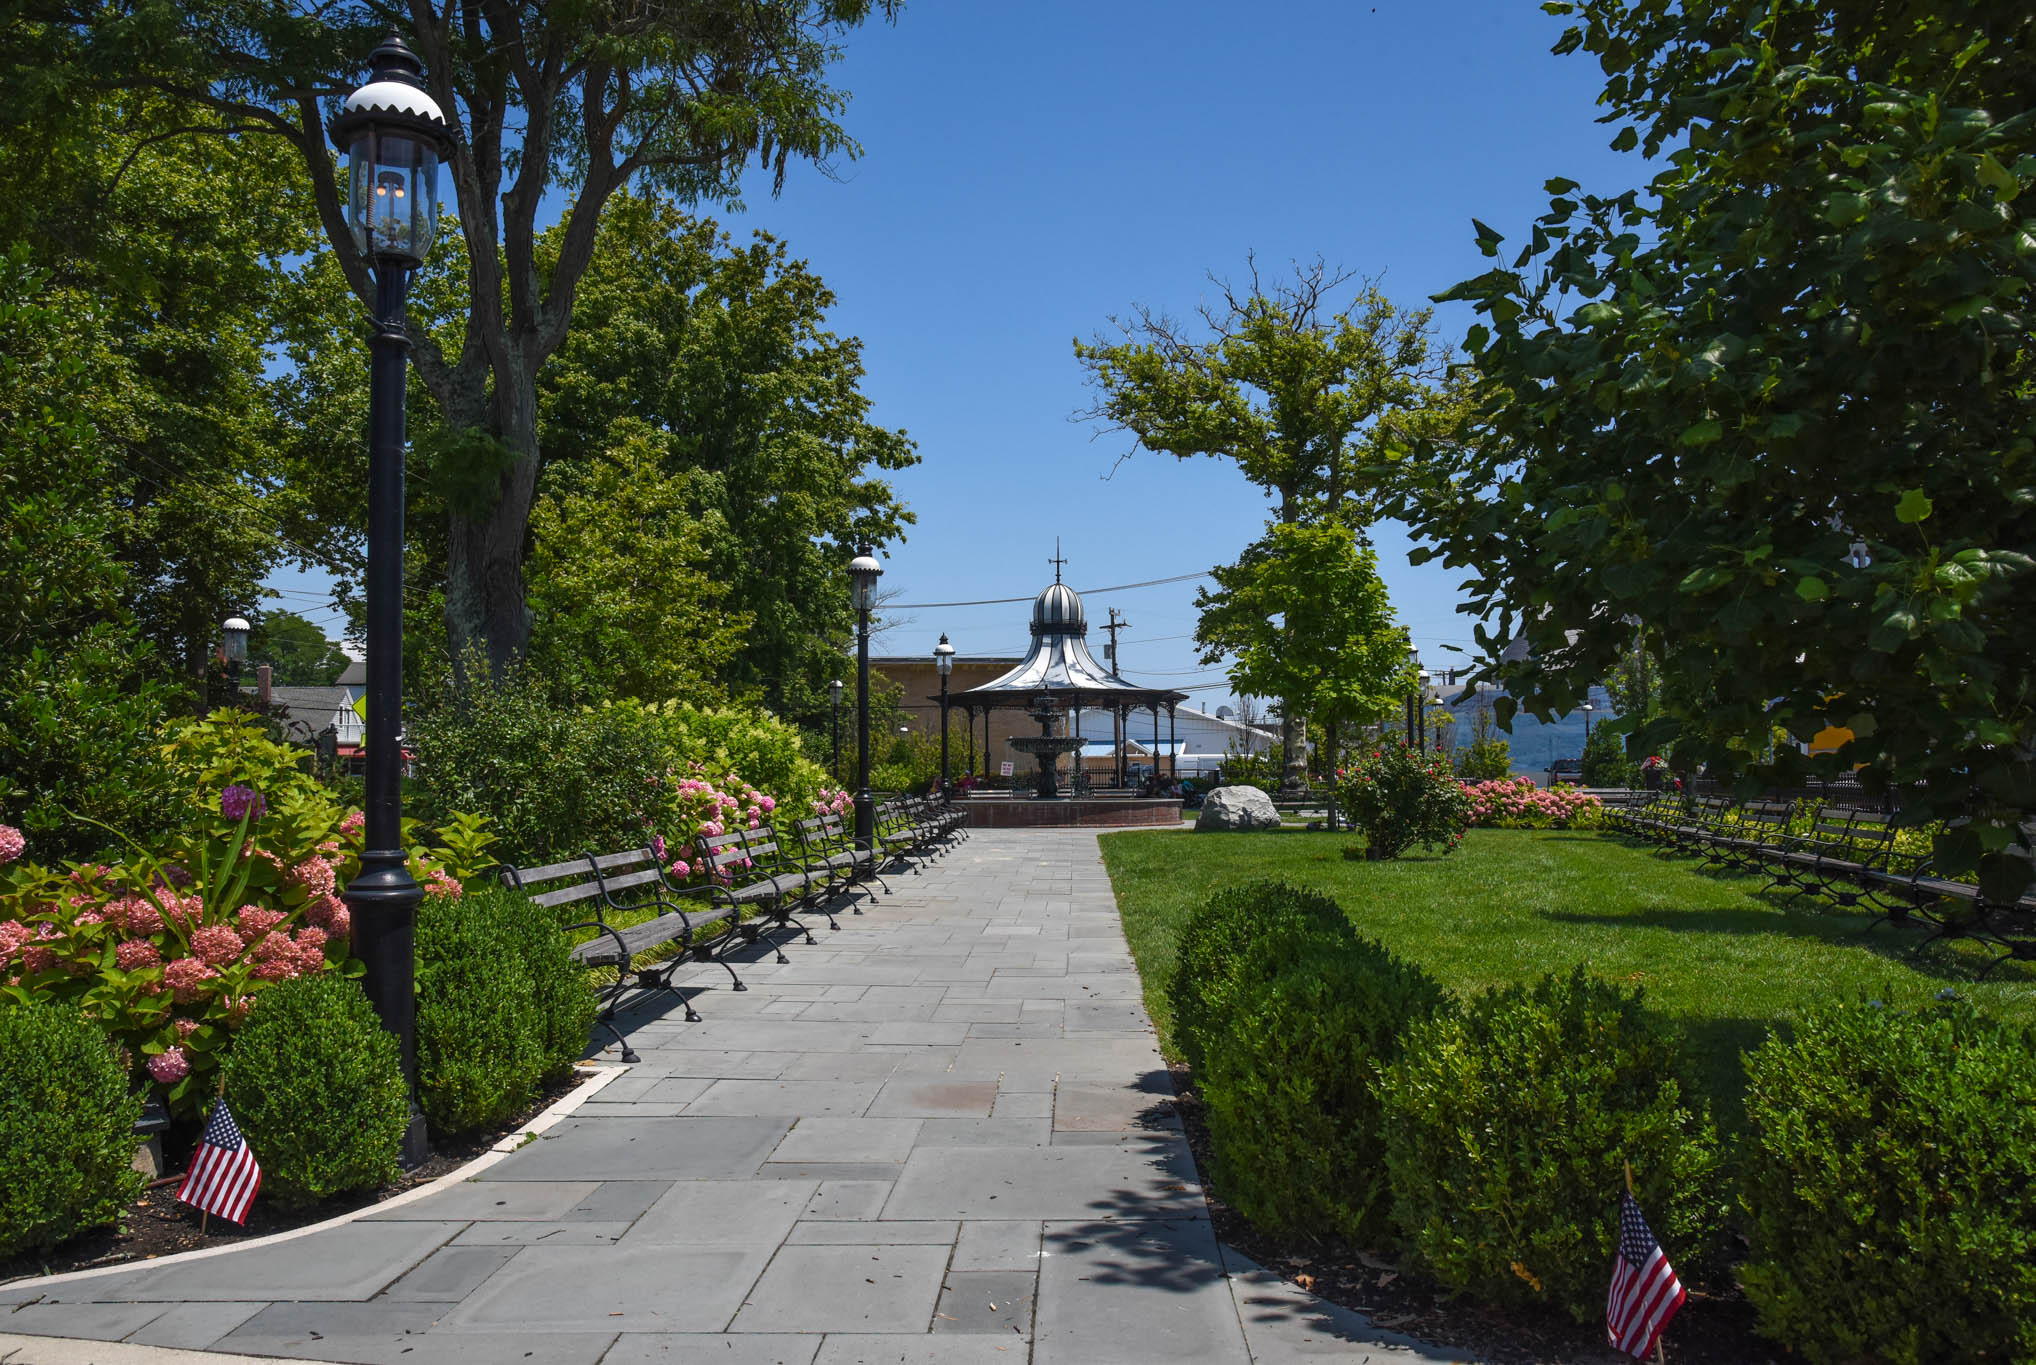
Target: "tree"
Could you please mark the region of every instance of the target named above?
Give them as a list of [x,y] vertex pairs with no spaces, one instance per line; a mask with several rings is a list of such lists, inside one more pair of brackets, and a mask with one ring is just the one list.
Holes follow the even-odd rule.
[[286,610],[264,612],[249,641],[249,657],[252,662],[270,664],[273,684],[290,686],[329,686],[335,684],[352,660],[310,620]]
[[1370,724],[1390,713],[1415,686],[1404,639],[1394,621],[1385,585],[1378,575],[1376,556],[1348,526],[1332,523],[1317,525],[1274,524],[1232,565],[1214,569],[1217,591],[1198,590],[1196,605],[1201,613],[1195,636],[1204,665],[1231,659],[1229,678],[1237,693],[1275,696],[1323,724],[1332,766],[1341,726]]
[[[1291,281],[1267,285],[1252,260],[1248,290],[1216,282],[1223,302],[1198,309],[1199,328],[1140,305],[1129,321],[1114,320],[1123,339],[1073,346],[1101,398],[1081,415],[1132,435],[1141,448],[1186,459],[1198,456],[1228,458],[1274,502],[1279,525],[1326,517],[1363,529],[1375,520],[1381,491],[1372,474],[1381,464],[1361,457],[1372,438],[1383,432],[1422,433],[1446,367],[1429,333],[1430,311],[1397,309],[1371,282],[1361,283],[1349,303],[1331,313],[1351,275],[1320,262],[1296,268]],[[1303,712],[1298,698],[1282,697],[1283,744],[1295,753],[1294,725]]]
[[[1557,47],[1595,52],[1610,76],[1603,99],[1618,147],[1665,154],[1649,190],[1599,198],[1562,179],[1519,257],[1451,290],[1484,316],[1467,341],[1486,397],[1456,441],[1430,443],[1409,515],[1447,563],[1473,567],[1465,611],[1500,624],[1478,638],[1493,653],[1517,628],[1532,652],[1487,670],[1537,716],[1569,711],[1633,644],[1633,618],[1659,666],[1662,715],[1639,731],[1642,751],[1669,739],[1679,767],[1701,760],[1758,786],[1856,767],[1870,788],[1898,790],[1909,819],[1950,821],[1935,850],[1943,871],[1978,874],[1989,895],[2012,899],[2030,880],[2032,849],[2022,826],[2036,807],[2036,381],[2036,238],[2023,199],[2036,176],[2036,16],[1993,3],[1726,0],[1697,7],[1594,0],[1550,7],[1579,19]],[[1828,758],[1746,742],[1777,724],[1801,741],[1834,724],[1855,737]],[[1482,249],[1496,257],[1501,235],[1479,224]]]
[[[450,429],[478,433],[502,453],[486,504],[449,508],[445,619],[456,652],[477,641],[497,669],[522,652],[530,629],[520,574],[541,461],[536,386],[573,327],[576,299],[609,198],[633,182],[685,199],[738,199],[742,173],[757,163],[781,180],[793,157],[823,163],[858,152],[838,121],[847,97],[825,83],[837,36],[895,0],[693,0],[651,8],[411,3],[398,9],[436,100],[458,132],[447,167],[465,246],[464,330],[454,346],[413,328],[413,363]],[[287,8],[248,0],[44,0],[11,41],[26,53],[12,99],[57,102],[105,84],[153,91],[174,102],[178,126],[230,138],[276,137],[303,162],[317,214],[351,291],[364,305],[373,302],[369,263],[353,249],[323,123],[335,99],[353,88],[392,17],[390,8],[360,0]],[[538,215],[563,199],[561,231],[546,245]]]

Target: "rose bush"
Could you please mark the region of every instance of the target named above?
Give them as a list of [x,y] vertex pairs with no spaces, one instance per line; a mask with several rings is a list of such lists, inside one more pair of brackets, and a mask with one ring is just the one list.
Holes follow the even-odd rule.
[[1362,751],[1346,773],[1338,797],[1353,829],[1366,836],[1365,858],[1391,860],[1417,844],[1447,853],[1458,847],[1469,821],[1471,802],[1462,784],[1454,776],[1447,755],[1419,750],[1390,739],[1367,752]]
[[1538,829],[1553,828],[1594,828],[1604,824],[1604,809],[1599,797],[1564,783],[1544,790],[1525,776],[1463,784],[1470,803],[1470,823],[1477,827]]

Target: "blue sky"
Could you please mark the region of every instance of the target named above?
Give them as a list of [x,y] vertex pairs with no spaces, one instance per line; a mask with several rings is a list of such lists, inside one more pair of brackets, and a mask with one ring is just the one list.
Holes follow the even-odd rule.
[[[1207,273],[1238,277],[1251,251],[1269,271],[1318,256],[1371,277],[1408,306],[1486,267],[1473,245],[1473,214],[1517,240],[1545,203],[1543,181],[1562,174],[1609,193],[1642,181],[1644,164],[1606,149],[1612,130],[1594,122],[1602,77],[1592,59],[1548,54],[1562,24],[1523,0],[1383,0],[1377,5],[1268,0],[1260,4],[914,0],[896,21],[852,34],[838,80],[855,95],[845,121],[866,151],[832,178],[799,166],[776,199],[760,180],[743,213],[718,215],[737,234],[767,228],[813,265],[838,295],[834,329],[863,338],[875,419],[910,431],[924,461],[896,481],[919,520],[905,544],[888,548],[885,584],[909,603],[1029,596],[1050,579],[1054,536],[1061,536],[1068,582],[1082,589],[1192,573],[1231,560],[1262,531],[1267,505],[1227,462],[1125,454],[1130,440],[1072,418],[1092,398],[1070,348],[1139,302],[1185,315],[1208,293]],[[1199,665],[1192,645],[1194,581],[1087,597],[1092,622],[1116,605],[1135,627],[1122,638],[1126,671],[1223,700],[1222,671]],[[1443,644],[1470,642],[1449,571],[1406,563],[1407,539],[1390,525],[1375,535],[1394,604],[1432,664],[1448,661]],[[903,611],[878,646],[885,653],[928,652],[943,629],[962,653],[1017,652],[1027,639],[1022,605]],[[1472,319],[1456,305],[1437,311],[1439,333],[1458,338]]]

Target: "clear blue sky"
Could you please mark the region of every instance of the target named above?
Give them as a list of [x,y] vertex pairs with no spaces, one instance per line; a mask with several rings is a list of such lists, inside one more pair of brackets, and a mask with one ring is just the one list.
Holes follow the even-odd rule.
[[[1092,398],[1070,348],[1137,302],[1187,314],[1206,294],[1206,273],[1237,276],[1252,250],[1266,269],[1317,256],[1371,276],[1399,303],[1413,304],[1486,266],[1473,244],[1473,214],[1518,241],[1557,174],[1609,192],[1640,182],[1647,168],[1606,148],[1612,131],[1594,122],[1602,77],[1592,59],[1548,54],[1562,26],[1532,4],[1482,0],[1383,0],[1379,3],[1040,0],[1020,5],[911,0],[897,22],[855,32],[837,76],[855,97],[845,120],[866,151],[833,178],[797,167],[776,199],[760,181],[745,213],[722,216],[737,234],[768,228],[812,264],[838,295],[833,328],[863,338],[875,419],[910,431],[924,462],[897,480],[918,521],[905,544],[888,548],[885,584],[908,603],[1028,596],[1050,579],[1054,535],[1062,537],[1069,582],[1082,589],[1189,573],[1230,561],[1263,529],[1266,503],[1227,463],[1138,454],[1111,472],[1130,440],[1072,419]],[[1135,628],[1124,636],[1125,669],[1153,682],[1218,685],[1194,694],[1213,705],[1225,692],[1220,671],[1200,667],[1192,647],[1194,582],[1087,597],[1092,623],[1117,605]],[[1376,538],[1394,604],[1432,664],[1450,661],[1441,645],[1470,642],[1449,571],[1406,563],[1406,537],[1386,526]],[[943,629],[962,653],[1018,652],[1026,641],[1025,605],[905,611],[879,644],[883,653],[928,652]],[[1453,341],[1470,323],[1465,308],[1439,309],[1438,330]]]

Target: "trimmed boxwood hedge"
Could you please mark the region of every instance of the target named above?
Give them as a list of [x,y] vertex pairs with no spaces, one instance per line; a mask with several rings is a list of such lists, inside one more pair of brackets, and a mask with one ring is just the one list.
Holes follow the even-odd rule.
[[114,1221],[140,1193],[143,1177],[130,1165],[139,1142],[131,1131],[143,1105],[101,1031],[69,1005],[43,1004],[0,1009],[0,1257],[50,1247],[83,1230]]

